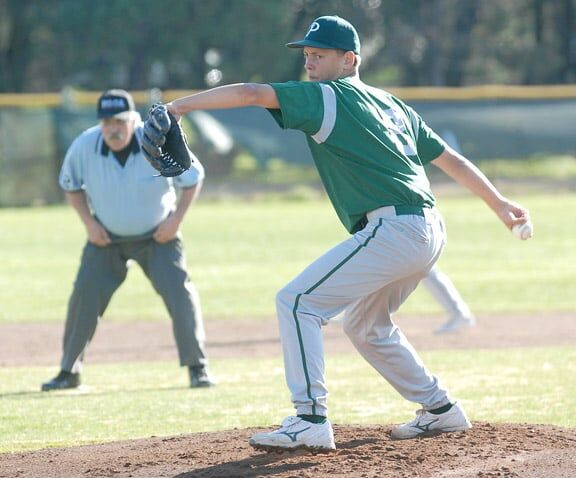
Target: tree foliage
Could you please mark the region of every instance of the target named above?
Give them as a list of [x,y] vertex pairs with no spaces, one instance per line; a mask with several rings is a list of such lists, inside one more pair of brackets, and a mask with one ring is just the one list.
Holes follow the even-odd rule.
[[132,89],[143,89],[152,87],[197,89],[217,84],[245,81],[282,81],[302,77],[302,59],[299,52],[283,48],[285,42],[299,38],[305,33],[312,19],[322,14],[337,14],[350,20],[359,30],[363,47],[363,77],[384,86],[437,85],[455,86],[484,83],[533,84],[572,83],[576,78],[576,0],[208,0],[42,0],[0,0],[0,92],[58,91],[66,86],[95,90],[116,86]]

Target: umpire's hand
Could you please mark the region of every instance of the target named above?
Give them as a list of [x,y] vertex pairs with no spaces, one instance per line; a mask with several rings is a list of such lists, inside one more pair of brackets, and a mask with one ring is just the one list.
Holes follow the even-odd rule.
[[89,242],[95,245],[102,247],[109,245],[111,242],[110,238],[107,232],[101,224],[97,220],[93,219],[86,224],[87,233]]
[[171,214],[159,225],[153,235],[154,240],[159,243],[166,243],[172,240],[177,236],[179,229],[180,224],[180,220],[173,214]]

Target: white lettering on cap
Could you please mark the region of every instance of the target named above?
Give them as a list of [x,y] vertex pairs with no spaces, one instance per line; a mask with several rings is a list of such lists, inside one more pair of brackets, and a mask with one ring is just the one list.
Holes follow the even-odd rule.
[[306,35],[307,36],[311,33],[316,31],[319,30],[320,26],[318,22],[313,22],[310,27],[309,30]]
[[106,109],[127,108],[127,105],[125,100],[120,98],[105,98],[101,100],[101,108]]

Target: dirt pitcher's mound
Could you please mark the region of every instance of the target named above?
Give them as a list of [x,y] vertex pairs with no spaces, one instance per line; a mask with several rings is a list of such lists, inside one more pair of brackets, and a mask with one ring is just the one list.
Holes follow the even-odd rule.
[[390,426],[334,426],[338,450],[329,454],[312,454],[302,451],[290,453],[264,453],[253,450],[248,444],[248,438],[256,429],[186,435],[173,437],[126,441],[99,445],[60,449],[52,449],[26,453],[0,455],[0,477],[40,477],[44,478],[77,477],[174,477],[181,478],[204,477],[281,477],[285,478],[318,477],[406,478],[421,477],[439,478],[444,477],[506,477],[547,478],[574,477],[576,468],[576,430],[550,426],[498,424],[475,422],[472,430],[416,440],[394,441],[389,439]]

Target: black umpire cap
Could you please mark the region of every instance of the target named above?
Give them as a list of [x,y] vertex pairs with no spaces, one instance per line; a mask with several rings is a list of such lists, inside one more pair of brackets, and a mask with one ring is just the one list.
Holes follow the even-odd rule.
[[132,96],[126,91],[122,89],[112,89],[104,92],[100,97],[97,104],[97,115],[98,119],[112,118],[112,117],[123,120],[129,120],[133,117],[131,113],[135,111],[135,105]]

